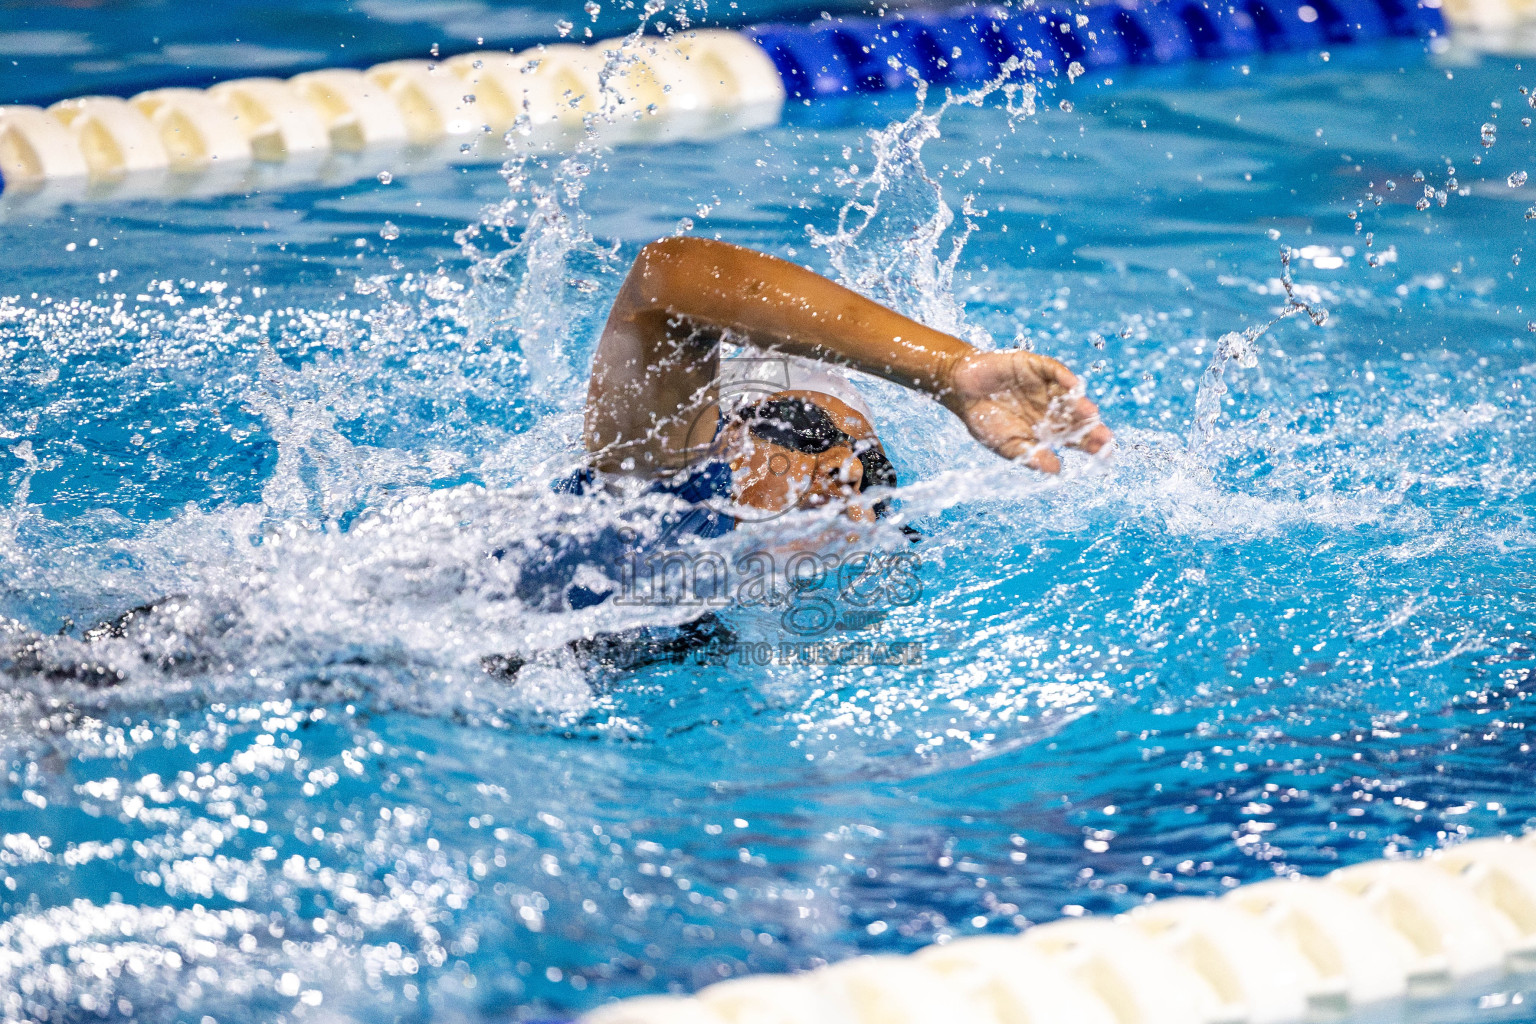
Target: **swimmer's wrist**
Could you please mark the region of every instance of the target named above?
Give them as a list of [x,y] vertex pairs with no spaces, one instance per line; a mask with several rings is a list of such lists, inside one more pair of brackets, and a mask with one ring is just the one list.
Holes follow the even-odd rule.
[[977,351],[974,347],[958,339],[952,339],[958,344],[949,347],[938,355],[933,375],[933,383],[929,389],[930,396],[936,401],[952,412],[956,412],[960,399],[960,391],[956,383],[960,369],[967,359]]

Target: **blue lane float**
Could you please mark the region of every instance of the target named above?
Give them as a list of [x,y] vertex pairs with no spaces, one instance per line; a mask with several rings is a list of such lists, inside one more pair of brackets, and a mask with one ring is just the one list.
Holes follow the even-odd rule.
[[1364,42],[1389,36],[1391,31],[1383,9],[1375,0],[1318,0],[1317,7],[1324,25],[1324,30],[1330,41],[1340,43]]
[[1211,4],[1204,2],[1192,2],[1184,4],[1179,13],[1189,32],[1196,53],[1201,59],[1212,60],[1245,56],[1259,51],[1262,47],[1257,24],[1249,12],[1234,5]]
[[1220,60],[1262,52],[1298,51],[1393,37],[1434,37],[1446,32],[1440,8],[1415,0],[1128,0],[1124,2],[1053,6],[1039,11],[973,7],[948,14],[921,13],[881,19],[846,17],[808,26],[758,25],[745,30],[772,58],[791,97],[804,100],[910,86],[914,73],[933,84],[976,84],[998,75],[1010,58],[1031,62],[1038,78],[1061,73],[1074,61],[1090,72],[1125,65],[1170,65],[1198,59]]
[[1069,65],[1073,62],[1095,70],[1107,70],[1129,62],[1130,51],[1116,18],[1119,11],[1106,6],[1094,6],[1079,12],[1069,6],[1048,8],[1043,13],[1046,30],[1051,33]]
[[860,91],[869,91],[878,86],[872,81],[865,83],[858,79],[844,54],[830,34],[810,28],[784,25],[755,26],[747,31],[747,36],[767,53],[780,74],[787,94],[797,98],[822,98]]

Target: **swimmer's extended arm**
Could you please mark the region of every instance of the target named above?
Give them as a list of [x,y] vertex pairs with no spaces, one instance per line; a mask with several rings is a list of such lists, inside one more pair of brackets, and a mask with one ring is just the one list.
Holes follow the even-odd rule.
[[977,439],[1007,459],[1028,456],[1033,467],[1054,473],[1060,464],[1046,445],[1063,442],[1096,453],[1113,438],[1090,400],[1069,395],[1079,384],[1074,374],[1056,360],[1023,351],[983,352],[963,341],[920,324],[804,268],[749,249],[701,238],[671,238],[646,245],[628,274],[608,318],[594,359],[585,416],[585,441],[596,469],[648,475],[687,464],[688,452],[708,443],[715,426],[714,382],[722,333],[730,331],[731,341],[847,366],[928,394],[960,417]]

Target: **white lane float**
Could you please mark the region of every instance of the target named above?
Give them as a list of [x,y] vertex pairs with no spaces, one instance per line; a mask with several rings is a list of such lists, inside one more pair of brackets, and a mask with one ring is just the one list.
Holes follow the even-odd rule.
[[404,120],[407,141],[413,145],[431,145],[448,137],[473,135],[483,131],[485,120],[476,110],[477,98],[473,93],[468,93],[461,78],[442,63],[413,60],[399,60],[376,65],[365,72],[365,77],[378,84],[396,104]]
[[1110,1006],[1057,962],[1015,937],[980,936],[955,940],[920,950],[913,958],[946,980],[948,984],[973,1000],[985,1002],[993,1015],[1001,1021],[1070,1021],[1074,1024],[1120,1024]]
[[541,45],[513,55],[514,64],[524,79],[526,114],[533,128],[560,124],[579,126],[587,116],[599,114],[602,109],[602,73],[606,61],[599,47],[589,47],[570,44]]
[[1436,1000],[1460,984],[1488,983],[1505,971],[1536,969],[1536,840],[1490,839],[1459,845],[1415,859],[1367,862],[1317,878],[1273,879],[1240,887],[1218,899],[1181,897],[1145,904],[1115,918],[1070,918],[1035,927],[1015,936],[958,939],[901,956],[864,956],[798,975],[736,979],[707,987],[693,996],[618,1002],[581,1017],[581,1024],[1134,1024],[1294,1024],[1362,1010],[1396,1016],[1416,998]]
[[[0,107],[0,188],[36,188],[47,182],[114,182],[131,175],[141,180],[134,191],[154,192],[153,172],[198,173],[199,191],[249,187],[252,181],[232,170],[247,163],[296,165],[281,177],[316,177],[324,155],[410,147],[440,156],[451,147],[488,159],[501,151],[481,140],[517,131],[539,146],[574,144],[593,128],[609,141],[672,138],[706,138],[776,122],[787,92],[769,55],[743,33],[708,29],[679,32],[665,37],[623,37],[585,46],[558,42],[517,52],[479,51],[437,61],[389,61],[363,71],[327,68],[288,79],[254,78],[222,82],[206,90],[171,88],[150,90],[126,100],[103,96],[64,100],[45,111],[35,107]],[[163,186],[166,193],[187,193],[190,177]]]
[[1110,1007],[1120,1024],[1211,1024],[1228,1019],[1222,1015],[1222,1000],[1208,982],[1176,955],[1155,942],[1141,930],[1115,919],[1086,917],[1052,922],[1024,932],[1020,941],[1051,959]]
[[253,78],[221,83],[210,88],[206,95],[225,107],[235,118],[246,138],[255,159],[268,162],[279,162],[294,158],[314,157],[329,151],[330,141],[327,125],[317,110],[288,82],[271,78]]
[[1454,846],[1428,858],[1428,863],[1457,875],[1469,885],[1481,900],[1508,920],[1513,930],[1513,937],[1509,943],[1509,953],[1518,968],[1536,969],[1536,844],[1515,841],[1505,838],[1491,838]]
[[140,93],[129,101],[154,127],[167,155],[169,168],[174,171],[196,171],[206,169],[215,164],[224,167],[248,163],[253,155],[250,142],[243,127],[230,110],[202,90],[183,88],[167,88]]
[[636,998],[612,1004],[592,1012],[581,1019],[585,1024],[730,1024],[714,1013],[699,999],[676,997],[654,996]]
[[714,109],[764,107],[780,108],[787,97],[783,82],[769,55],[743,34],[722,30],[698,30],[677,33],[665,38],[667,46],[696,68],[698,76],[709,92]]
[[389,148],[405,145],[408,135],[405,117],[387,87],[358,71],[346,69],[330,69],[300,74],[289,80],[290,87],[317,113],[326,129],[331,149],[337,152],[353,153],[372,148]]
[[969,1024],[1005,1024],[986,1001],[964,991],[914,958],[891,955],[853,957],[810,975],[824,1003],[831,1011],[826,1024],[845,1021],[849,1024],[930,1024],[937,1021],[954,1021]]
[[1366,902],[1346,890],[1318,885],[1313,880],[1273,879],[1238,888],[1223,901],[1260,920],[1261,925],[1299,951],[1319,974],[1312,1001],[1338,1009],[1399,999],[1407,994],[1409,971],[1417,956],[1409,941],[1376,916]]
[[698,1001],[724,1024],[834,1024],[852,1020],[853,1009],[839,992],[800,983],[797,976],[761,975],[728,980],[711,985],[699,992]]
[[169,165],[169,158],[156,128],[140,110],[121,98],[98,96],[63,101],[50,107],[49,112],[70,132],[86,163],[90,176],[95,180],[111,179],[130,174],[165,170]]
[[1132,911],[1126,919],[1200,975],[1220,999],[1222,1019],[1258,1024],[1277,1024],[1302,1018],[1309,1009],[1309,996],[1328,992],[1317,971],[1296,948],[1226,901],[1198,898],[1175,898],[1149,904]]
[[1516,937],[1509,921],[1481,900],[1473,887],[1459,877],[1437,868],[1425,860],[1371,862],[1335,871],[1324,884],[1338,886],[1363,899],[1377,916],[1408,940],[1416,955],[1409,969],[1410,981],[1430,985],[1492,973],[1504,967],[1507,945]]
[[52,113],[33,106],[0,106],[0,173],[7,185],[36,187],[52,179],[85,178],[90,169],[73,135]]
[[478,51],[456,56],[445,61],[443,66],[462,81],[466,95],[474,95],[476,110],[494,132],[503,133],[512,128],[519,117],[529,115],[531,103],[529,83],[522,71],[523,63],[513,54],[503,51]]
[[646,39],[627,49],[623,39],[608,40],[598,46],[599,51],[612,55],[607,86],[624,113],[639,113],[657,116],[680,113],[699,113],[715,107],[705,75],[666,39]]

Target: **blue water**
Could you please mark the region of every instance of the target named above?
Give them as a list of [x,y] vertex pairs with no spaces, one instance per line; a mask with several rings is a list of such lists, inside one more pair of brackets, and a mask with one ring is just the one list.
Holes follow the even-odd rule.
[[[390,182],[271,190],[253,197],[19,208],[0,225],[0,614],[9,618],[0,708],[0,1013],[6,1021],[518,1020],[585,1009],[611,999],[991,931],[1389,855],[1536,825],[1526,694],[1534,687],[1532,349],[1523,251],[1533,194],[1505,182],[1532,157],[1518,63],[1392,47],[1133,75],[1046,91],[1033,115],[958,105],[930,139],[910,97],[792,112],[786,123],[710,142],[618,147],[571,161],[401,172]],[[561,645],[584,630],[677,622],[676,605],[548,614],[509,597],[511,567],[487,553],[573,522],[544,484],[576,463],[584,370],[602,314],[639,245],[681,229],[750,244],[857,281],[881,297],[991,344],[1029,344],[1082,370],[1121,443],[1109,465],[1075,457],[1054,484],[990,458],[939,408],[885,385],[869,390],[920,530],[916,595],[877,577],[873,624],[809,639],[866,638],[903,652],[908,664],[806,665],[776,610],[722,611],[750,655],[626,670],[578,665]],[[1283,310],[1280,247],[1292,247],[1296,297],[1330,311],[1324,326],[1291,316],[1260,337],[1253,368],[1216,359],[1218,337],[1269,322]],[[83,643],[89,625],[169,594],[173,605],[123,638]],[[728,538],[725,554],[785,543],[818,525],[795,516]],[[856,188],[866,202],[886,183],[871,224],[826,241]],[[514,683],[487,676],[479,659],[502,652],[533,658]],[[1445,188],[1449,160],[1464,194],[1415,210],[1425,184]],[[934,244],[919,229],[947,209],[956,219]],[[1192,421],[1200,388],[1218,417],[1204,432]],[[945,270],[967,208],[974,231]]]

